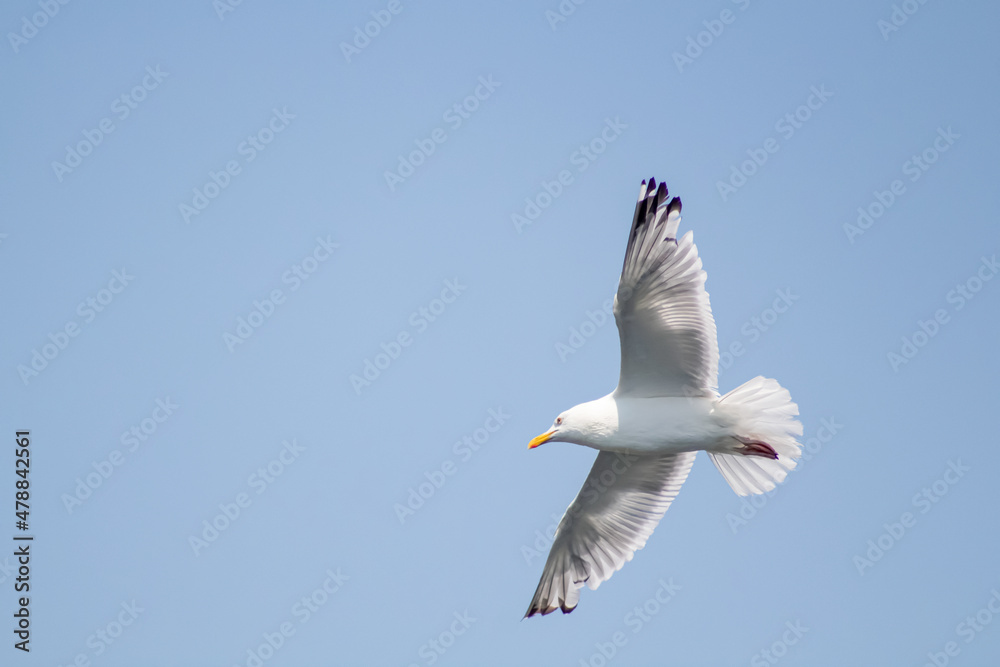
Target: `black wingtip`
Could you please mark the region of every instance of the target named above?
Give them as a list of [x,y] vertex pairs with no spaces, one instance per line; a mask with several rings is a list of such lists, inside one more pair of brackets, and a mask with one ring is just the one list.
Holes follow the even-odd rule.
[[659,182],[658,184],[654,176],[647,179],[642,179],[641,186],[645,187],[648,182],[648,187],[644,190],[647,198],[651,196],[655,197],[660,202],[665,201],[669,194],[669,191],[665,182]]
[[551,609],[547,611],[543,610],[539,607],[532,606],[525,615],[522,620],[532,617],[536,615],[540,615],[544,616],[555,610]]
[[[658,184],[653,176],[648,179],[642,181],[626,250],[626,260],[632,249],[639,227],[654,219],[661,205],[666,202],[669,195],[668,187],[662,182]],[[678,197],[674,199],[679,210],[680,203]],[[673,205],[672,201],[667,205]]]
[[661,182],[657,191],[657,198],[661,201],[665,201],[668,194],[668,189],[665,182]]
[[561,602],[559,607],[554,607],[547,609],[543,609],[533,603],[525,615],[521,620],[523,620],[538,615],[545,616],[553,612],[557,609],[561,610],[563,614],[571,613],[576,607],[578,605],[568,606],[565,602]]
[[661,197],[664,187],[662,183],[657,187],[651,185],[649,195],[648,194],[649,205],[647,209],[647,215],[655,215],[661,201],[662,201]]

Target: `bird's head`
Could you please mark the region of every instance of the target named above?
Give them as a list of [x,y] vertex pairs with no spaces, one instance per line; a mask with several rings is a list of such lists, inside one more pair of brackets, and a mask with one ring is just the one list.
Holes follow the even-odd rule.
[[584,425],[578,410],[579,405],[558,415],[549,430],[531,440],[527,448],[532,449],[550,441],[571,442],[577,442],[582,434],[581,429]]
[[558,415],[549,430],[531,440],[528,449],[533,449],[545,443],[552,441],[566,442],[600,449],[603,443],[617,431],[619,422],[618,405],[611,394],[596,400],[576,405]]

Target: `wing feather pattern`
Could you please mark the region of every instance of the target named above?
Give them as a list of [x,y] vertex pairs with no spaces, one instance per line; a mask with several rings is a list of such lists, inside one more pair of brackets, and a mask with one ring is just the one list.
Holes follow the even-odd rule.
[[681,201],[676,197],[669,199],[666,185],[643,181],[633,220],[614,308],[621,344],[621,375],[616,393],[640,396],[716,396],[719,357],[715,324],[705,286],[706,275],[690,230],[679,241],[676,237],[680,221]]
[[594,590],[632,558],[635,551],[642,548],[686,480],[695,458],[694,452],[665,455],[628,455],[602,451],[598,455],[583,487],[560,521],[542,576],[526,615],[548,614],[560,608],[566,614],[575,609],[583,584]]

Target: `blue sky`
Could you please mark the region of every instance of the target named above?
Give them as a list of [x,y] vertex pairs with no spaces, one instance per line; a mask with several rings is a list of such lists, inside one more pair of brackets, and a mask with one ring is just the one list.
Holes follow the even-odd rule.
[[[13,649],[14,557],[0,558],[0,602],[7,620],[4,664],[79,665],[854,664],[988,664],[1000,655],[996,397],[1000,238],[997,233],[997,6],[992,3],[845,2],[399,3],[56,3],[18,0],[3,7],[0,271],[4,287],[3,429],[31,431],[31,653]],[[602,309],[615,289],[639,181],[661,179],[685,202],[682,230],[695,229],[723,350],[722,392],[760,374],[779,379],[800,406],[809,458],[774,493],[749,504],[734,495],[704,454],[646,548],[596,592],[585,590],[576,612],[521,621],[540,574],[552,527],[581,486],[594,452],[568,444],[525,448],[561,410],[611,391],[618,374],[618,334]],[[13,453],[0,495],[14,504]]]

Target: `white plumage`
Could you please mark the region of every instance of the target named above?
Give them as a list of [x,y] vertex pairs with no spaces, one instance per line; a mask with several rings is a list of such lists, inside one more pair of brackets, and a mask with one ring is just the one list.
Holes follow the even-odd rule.
[[559,415],[550,430],[531,441],[529,449],[550,441],[569,442],[601,450],[583,487],[560,522],[538,586],[526,615],[547,614],[559,608],[566,614],[576,607],[583,584],[594,590],[642,548],[684,483],[698,450],[705,450],[734,491],[741,495],[768,492],[794,468],[802,449],[794,437],[803,433],[790,394],[774,380],[757,377],[721,397],[717,393],[718,353],[715,325],[705,285],[706,276],[690,231],[677,240],[681,205],[679,198],[668,199],[668,188],[652,179],[642,182],[614,307],[621,343],[621,372],[618,386],[610,395],[576,406]]

